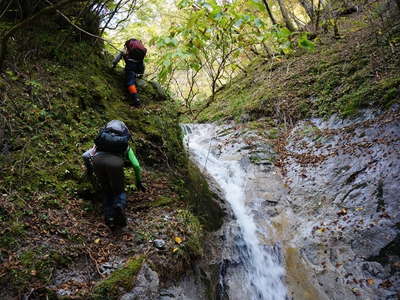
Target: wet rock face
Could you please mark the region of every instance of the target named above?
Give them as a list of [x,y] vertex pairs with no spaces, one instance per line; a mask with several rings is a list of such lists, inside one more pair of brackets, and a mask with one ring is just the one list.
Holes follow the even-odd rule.
[[314,274],[315,280],[328,299],[357,299],[359,295],[367,299],[397,299],[400,282],[400,245],[399,240],[400,206],[400,114],[397,110],[384,114],[364,113],[362,117],[351,120],[340,120],[334,117],[327,121],[311,120],[298,125],[291,133],[288,139],[284,156],[284,166],[285,180],[289,190],[289,205],[298,219],[290,229],[295,232],[293,242]]

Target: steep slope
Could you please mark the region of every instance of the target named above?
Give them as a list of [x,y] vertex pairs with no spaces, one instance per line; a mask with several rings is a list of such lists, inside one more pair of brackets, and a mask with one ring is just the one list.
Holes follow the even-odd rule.
[[[49,19],[19,33],[11,41],[4,71],[0,75],[0,229],[0,299],[27,296],[31,299],[58,294],[64,296],[105,299],[112,299],[132,288],[135,276],[144,261],[158,272],[161,283],[180,275],[193,258],[201,254],[203,231],[202,222],[207,219],[207,212],[199,219],[190,212],[190,200],[201,195],[193,196],[190,178],[197,175],[195,168],[189,171],[174,103],[156,83],[142,80],[138,83],[143,107],[134,110],[126,100],[123,70],[110,70],[111,57],[103,53],[102,45],[76,32]],[[141,193],[135,191],[133,169],[127,169],[128,208],[127,213],[129,224],[126,230],[114,234],[104,225],[98,196],[85,178],[81,154],[91,146],[99,128],[112,119],[123,120],[134,134],[134,147],[143,168],[143,179],[148,191]],[[163,239],[166,245],[160,250],[153,246],[154,239]],[[219,209],[215,207],[216,216],[220,215]],[[11,25],[0,23],[4,29]]]
[[317,49],[310,54],[299,49],[293,56],[281,57],[264,61],[260,59],[255,60],[247,69],[245,73],[235,78],[218,92],[214,103],[201,114],[200,121],[221,119],[251,120],[266,117],[278,123],[293,123],[301,119],[313,116],[328,116],[334,113],[339,113],[343,116],[355,115],[359,109],[375,107],[385,109],[400,101],[399,87],[400,83],[399,71],[400,65],[400,28],[398,22],[399,13],[395,4],[385,1],[375,1],[358,13],[339,19],[340,39],[335,39],[328,33],[322,34],[316,41]]

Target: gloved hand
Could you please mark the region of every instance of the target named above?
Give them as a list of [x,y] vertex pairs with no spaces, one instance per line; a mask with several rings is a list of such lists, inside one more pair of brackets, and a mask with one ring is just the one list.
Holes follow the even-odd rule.
[[138,190],[141,190],[139,191],[145,192],[146,190],[145,186],[140,182],[138,182],[137,185]]

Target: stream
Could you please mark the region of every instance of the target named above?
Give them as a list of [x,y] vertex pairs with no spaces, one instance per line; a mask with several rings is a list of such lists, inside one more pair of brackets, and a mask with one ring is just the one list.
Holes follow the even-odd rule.
[[[259,129],[243,124],[232,123],[223,125],[208,124],[184,125],[185,142],[191,158],[205,176],[211,188],[218,191],[227,212],[223,227],[209,238],[216,241],[218,251],[206,258],[211,269],[217,276],[208,276],[207,286],[218,284],[213,293],[213,299],[226,300],[262,299],[271,300],[287,299],[306,300],[354,300],[358,299],[391,300],[398,299],[400,283],[400,212],[399,208],[400,148],[400,107],[394,106],[389,112],[366,110],[352,118],[344,119],[334,115],[327,120],[313,119],[300,122],[290,130],[283,149],[280,154],[280,168],[275,166],[277,156],[272,145],[273,136],[268,129]],[[208,297],[183,297],[178,299],[202,300]],[[192,289],[197,282],[186,286]]]
[[[266,178],[265,174],[271,164],[265,154],[274,154],[268,148],[261,152],[240,139],[251,139],[251,136],[242,135],[238,137],[235,129],[228,126],[217,126],[212,124],[184,125],[186,143],[193,161],[197,164],[201,171],[211,177],[222,191],[223,197],[229,204],[232,211],[232,219],[224,234],[223,257],[219,272],[217,298],[221,299],[278,300],[287,299],[287,292],[284,282],[285,271],[282,265],[282,257],[279,244],[270,242],[272,227],[264,216],[266,193],[268,194],[268,185],[273,183]],[[264,179],[265,189],[260,189],[259,181]],[[276,199],[269,198],[269,203],[275,203]],[[249,161],[252,156],[254,161]],[[253,148],[255,152],[251,153]]]

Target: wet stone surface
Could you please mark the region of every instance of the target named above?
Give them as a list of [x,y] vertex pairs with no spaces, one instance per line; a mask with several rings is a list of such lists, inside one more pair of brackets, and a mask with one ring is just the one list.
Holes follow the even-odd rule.
[[291,133],[288,139],[284,159],[285,180],[289,190],[290,207],[298,219],[291,228],[295,233],[293,243],[299,250],[314,274],[316,283],[320,286],[327,299],[382,299],[397,299],[400,285],[400,248],[398,243],[400,218],[400,118],[398,110],[383,114],[365,112],[356,119],[343,120],[333,117],[328,121],[310,120],[299,125]]
[[[275,153],[271,140],[266,139],[264,134],[258,130],[248,130],[245,125],[230,124],[218,127],[209,141],[207,136],[202,142],[208,159],[198,167],[206,173],[210,154],[221,160],[238,161],[246,179],[246,205],[257,226],[259,239],[263,241],[266,252],[275,252],[275,256],[285,265],[289,299],[304,300],[354,300],[358,299],[381,300],[397,299],[400,285],[400,183],[400,115],[397,108],[389,112],[381,113],[366,111],[356,118],[344,120],[334,116],[328,120],[312,119],[300,123],[290,131],[281,152]],[[222,228],[211,237],[219,248],[215,255],[206,257],[216,266],[214,276],[207,274],[218,283],[214,294],[222,299],[244,299],[241,291],[232,287],[243,286],[243,246],[240,238],[242,230],[237,226],[238,218],[231,211]],[[279,159],[281,163],[279,170],[274,163]],[[202,262],[202,267],[207,270],[207,262]],[[195,160],[197,153],[191,153]],[[235,176],[228,172],[227,176]]]

